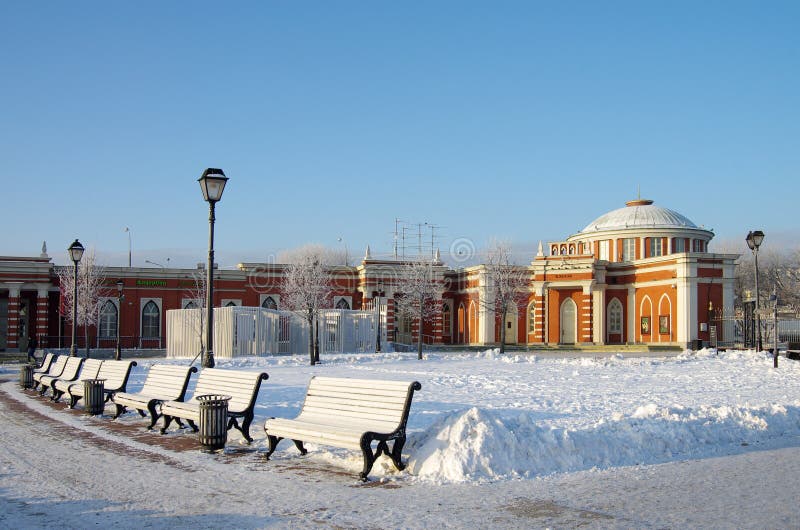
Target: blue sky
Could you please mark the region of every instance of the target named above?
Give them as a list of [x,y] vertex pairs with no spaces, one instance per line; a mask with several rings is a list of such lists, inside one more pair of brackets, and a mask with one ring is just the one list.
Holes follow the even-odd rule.
[[510,240],[534,254],[537,240],[562,240],[638,193],[715,230],[718,240],[741,241],[753,229],[794,241],[800,160],[800,2],[531,2],[118,2],[5,2],[0,5],[0,102],[0,159],[5,172],[3,211],[9,227],[0,238],[0,255],[37,255],[43,240],[58,263],[74,237],[95,248],[111,266],[127,263],[127,226],[131,228],[135,266],[151,260],[186,266],[206,259],[207,209],[196,182],[205,167],[222,167],[231,179],[217,211],[216,247],[222,267],[266,257],[312,241],[360,255],[368,243],[375,253],[391,253],[395,218],[438,225],[444,254],[456,239],[468,238],[481,248],[492,237]]

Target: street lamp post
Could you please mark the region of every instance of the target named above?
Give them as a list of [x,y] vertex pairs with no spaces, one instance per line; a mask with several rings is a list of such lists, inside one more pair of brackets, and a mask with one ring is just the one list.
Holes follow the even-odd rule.
[[215,366],[213,354],[213,286],[214,240],[215,205],[221,198],[228,178],[221,169],[213,168],[207,168],[198,180],[205,200],[209,203],[209,245],[207,271],[207,317],[206,346],[202,363],[203,367],[211,368]]
[[121,360],[120,330],[121,324],[121,312],[124,299],[123,288],[124,290],[124,283],[122,279],[120,279],[116,282],[118,294],[118,314],[116,334],[116,345],[115,360]]
[[378,280],[375,302],[377,327],[376,344],[376,354],[381,352],[381,299],[383,295],[383,282]]
[[755,264],[755,292],[756,296],[755,305],[755,309],[757,333],[757,345],[758,351],[762,351],[763,349],[759,310],[759,282],[758,259],[758,254],[759,248],[764,239],[765,235],[763,231],[758,230],[754,231],[750,231],[745,239],[754,256]]
[[85,250],[77,238],[68,248],[69,255],[74,264],[73,287],[72,314],[72,334],[71,341],[70,356],[74,357],[77,355],[76,350],[77,324],[78,289],[78,266]]

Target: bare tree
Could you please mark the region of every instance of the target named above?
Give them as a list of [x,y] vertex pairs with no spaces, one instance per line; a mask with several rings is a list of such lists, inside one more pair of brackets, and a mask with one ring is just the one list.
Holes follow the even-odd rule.
[[331,253],[319,245],[307,245],[283,256],[289,263],[285,273],[285,279],[281,301],[292,311],[305,320],[308,326],[310,365],[315,365],[319,360],[318,341],[314,341],[317,320],[321,309],[330,306],[333,292],[332,287],[332,279],[329,269],[331,265]]
[[[105,284],[105,268],[96,264],[96,255],[94,249],[90,249],[85,253],[78,266],[78,288],[77,325],[84,328],[85,347],[87,359],[90,353],[89,332],[89,327],[98,324],[101,298],[110,296],[112,291]],[[74,302],[73,296],[74,288],[74,267],[60,267],[57,272],[63,301],[63,306],[66,312],[67,321],[72,323],[72,310]]]
[[192,364],[199,356],[201,359],[206,350],[205,339],[206,341],[205,327],[208,286],[207,274],[205,269],[198,269],[191,274],[192,286],[185,291],[190,301],[186,306],[196,312],[197,318],[191,319],[193,329],[197,336],[200,346],[200,350],[193,360]]
[[398,280],[398,289],[399,295],[396,301],[398,316],[407,315],[412,315],[418,325],[417,343],[418,347],[418,359],[422,360],[423,332],[424,323],[441,313],[442,296],[445,289],[441,262],[435,258],[430,260],[423,259],[418,261],[410,262],[403,269],[403,277]]
[[512,262],[512,248],[510,242],[498,241],[491,241],[489,248],[486,266],[487,284],[489,291],[487,299],[483,301],[484,306],[494,314],[495,319],[500,321],[500,354],[505,353],[506,333],[505,318],[512,309],[517,313],[518,306],[526,300],[531,275],[527,269]]

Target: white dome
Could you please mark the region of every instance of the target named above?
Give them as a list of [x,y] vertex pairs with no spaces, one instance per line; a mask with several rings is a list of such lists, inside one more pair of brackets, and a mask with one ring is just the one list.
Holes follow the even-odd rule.
[[641,199],[627,202],[625,207],[606,213],[587,225],[580,233],[585,234],[595,232],[636,228],[698,228],[693,222],[684,216],[672,210],[653,205],[653,200]]

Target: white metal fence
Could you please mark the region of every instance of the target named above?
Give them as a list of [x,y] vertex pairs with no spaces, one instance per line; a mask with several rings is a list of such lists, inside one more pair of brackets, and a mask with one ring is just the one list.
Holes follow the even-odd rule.
[[[272,310],[255,307],[214,308],[214,356],[220,358],[230,358],[252,355],[265,355],[279,353],[308,353],[309,343],[309,326],[306,320],[294,312]],[[385,328],[385,322],[376,311],[362,311],[329,309],[320,312],[317,327],[320,353],[355,353],[374,352],[376,348],[377,332],[376,325],[379,319]],[[200,309],[167,310],[167,357],[193,357],[201,351],[205,336],[205,309]],[[384,328],[381,336],[386,337]]]

